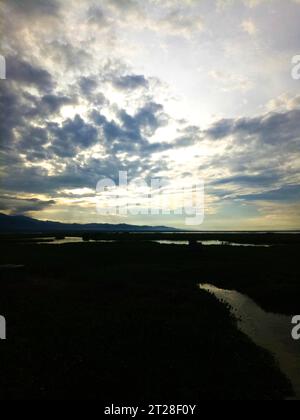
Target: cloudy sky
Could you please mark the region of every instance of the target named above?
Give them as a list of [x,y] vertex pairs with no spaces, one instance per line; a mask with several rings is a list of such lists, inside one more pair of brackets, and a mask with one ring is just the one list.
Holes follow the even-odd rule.
[[[1,0],[1,39],[0,54],[6,58],[7,78],[0,81],[0,211],[9,214],[23,214],[38,218],[70,222],[116,222],[184,227],[184,217],[179,215],[101,215],[98,210],[102,197],[95,193],[97,182],[105,178],[116,180],[120,171],[127,171],[129,181],[163,178],[167,184],[165,195],[177,197],[183,182],[187,185],[202,179],[205,184],[205,220],[202,229],[300,229],[300,81],[292,77],[292,58],[300,54],[300,0],[5,0]],[[142,202],[136,191],[129,191],[128,199]],[[172,209],[179,205],[175,198]]]

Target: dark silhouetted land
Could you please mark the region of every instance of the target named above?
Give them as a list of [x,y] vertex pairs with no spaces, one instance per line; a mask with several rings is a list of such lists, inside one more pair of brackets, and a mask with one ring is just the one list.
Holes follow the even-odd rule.
[[[211,283],[224,288],[233,288],[249,295],[267,310],[293,315],[298,312],[300,298],[299,235],[269,235],[276,245],[269,248],[242,248],[226,246],[194,247],[158,244],[145,241],[145,237],[124,237],[116,243],[86,243],[59,245],[38,245],[33,242],[24,243],[24,238],[2,237],[0,265],[14,264],[26,267],[13,270],[6,268],[0,269],[0,313],[7,318],[8,340],[0,344],[0,398],[48,399],[55,398],[80,399],[84,398],[119,403],[125,402],[138,403],[143,401],[192,403],[204,399],[282,399],[292,394],[290,384],[279,370],[270,354],[255,345],[237,329],[236,321],[231,317],[229,309],[212,296],[198,288],[198,283]],[[256,234],[250,241],[273,243],[270,238]],[[249,243],[249,235],[240,234],[233,239]],[[227,240],[223,234],[213,234],[221,240]]]

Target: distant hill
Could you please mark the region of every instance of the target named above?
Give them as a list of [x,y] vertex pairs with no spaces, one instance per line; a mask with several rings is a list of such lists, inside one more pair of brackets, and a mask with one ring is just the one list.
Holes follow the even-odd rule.
[[134,232],[174,232],[178,231],[178,229],[161,226],[139,226],[124,224],[96,224],[98,223],[90,224],[70,224],[48,221],[42,221],[24,216],[9,216],[0,213],[0,233],[36,233],[59,232]]

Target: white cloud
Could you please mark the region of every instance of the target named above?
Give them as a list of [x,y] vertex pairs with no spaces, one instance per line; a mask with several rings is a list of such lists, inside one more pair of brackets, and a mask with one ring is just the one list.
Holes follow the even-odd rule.
[[300,109],[300,95],[291,95],[287,93],[285,93],[276,98],[273,99],[268,102],[266,107],[267,111],[273,112],[277,112],[288,111],[295,109]]
[[246,20],[244,20],[241,25],[242,30],[251,36],[253,36],[257,34],[258,33],[258,29],[254,22],[250,19]]
[[252,88],[252,84],[250,80],[247,78],[237,74],[224,72],[215,70],[213,70],[209,72],[210,77],[216,81],[219,82],[221,89],[226,92],[231,92],[235,90],[246,91],[247,91]]

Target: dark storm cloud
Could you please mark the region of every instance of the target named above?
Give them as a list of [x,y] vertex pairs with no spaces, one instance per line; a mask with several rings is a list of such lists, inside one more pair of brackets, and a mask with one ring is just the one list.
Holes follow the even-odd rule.
[[162,127],[168,124],[168,116],[164,113],[164,109],[162,105],[154,102],[149,102],[144,106],[136,113],[135,118],[141,128],[146,129],[148,135],[153,135],[159,127]]
[[[296,109],[279,113],[270,113],[252,118],[227,119],[217,122],[202,134],[208,139],[213,141],[231,138],[221,154],[216,154],[208,160],[204,169],[214,170],[218,175],[216,180],[210,180],[209,185],[214,186],[222,186],[227,188],[222,192],[223,196],[228,196],[249,201],[285,201],[299,198],[299,190],[297,186],[284,186],[290,184],[295,184],[295,177],[298,172],[298,162],[300,143],[300,111]],[[220,177],[220,169],[231,176]],[[212,193],[218,196],[218,190]]]
[[98,82],[92,77],[82,77],[79,81],[79,86],[82,94],[88,97],[93,94],[96,89],[98,86]]
[[13,91],[8,88],[7,83],[0,83],[0,129],[1,137],[0,148],[3,149],[9,146],[12,142],[14,137],[13,130],[15,128],[19,125],[23,119],[22,113],[22,109],[19,96],[16,92]]
[[300,140],[300,134],[299,130],[300,126],[300,110],[293,110],[283,113],[270,113],[261,117],[249,118],[241,118],[236,120],[230,119],[222,120],[216,123],[204,133],[210,138],[214,140],[219,140],[231,136],[242,140],[249,139],[255,140],[261,143],[277,145],[280,145],[290,141]]
[[129,115],[125,110],[119,110],[117,115],[120,123],[114,120],[108,121],[105,116],[95,110],[91,114],[91,118],[95,124],[102,128],[103,135],[102,140],[108,151],[115,153],[121,152],[125,152],[141,156],[160,151],[166,150],[172,146],[162,142],[153,144],[148,141],[147,136],[152,136],[158,129],[166,124],[168,118],[164,112],[162,105],[151,102],[146,104],[133,115]]
[[152,136],[156,132],[158,128],[162,127],[167,124],[168,118],[164,111],[163,106],[159,104],[153,102],[149,102],[139,109],[134,116],[130,116],[127,112],[123,110],[119,111],[118,116],[122,123],[123,128],[129,132],[136,133],[140,133],[141,130],[145,130],[145,134],[148,136]]
[[122,12],[131,10],[135,10],[139,8],[139,2],[135,0],[109,0],[108,2],[109,4],[117,9],[121,10]]
[[233,133],[234,121],[235,120],[225,119],[224,119],[217,122],[211,127],[206,131],[207,136],[212,139],[216,140],[225,138]]
[[62,158],[71,158],[77,155],[78,152],[82,150],[88,149],[96,143],[98,139],[98,130],[92,125],[87,123],[77,114],[74,119],[67,119],[60,125],[57,123],[49,123],[47,126],[47,130],[52,141],[49,151]]
[[56,39],[50,42],[43,46],[45,51],[50,57],[56,65],[60,67],[62,71],[69,71],[75,69],[85,71],[87,66],[92,62],[94,58],[89,52],[86,48],[82,48],[69,42],[64,39]]
[[33,95],[26,92],[18,85],[13,84],[11,81],[6,81],[1,85],[0,106],[0,124],[1,138],[0,149],[10,155],[14,152],[16,154],[21,153],[26,155],[28,160],[33,161],[43,160],[49,157],[49,152],[46,153],[45,145],[49,142],[49,133],[46,127],[45,123],[55,117],[60,111],[61,107],[74,102],[74,99],[64,96],[60,96],[53,93],[42,96]]
[[29,16],[36,15],[56,15],[59,9],[59,2],[56,0],[10,0],[7,2],[14,12],[21,13]]
[[[129,176],[133,179],[139,176],[156,176],[160,169],[167,170],[167,162],[154,163],[151,158],[153,153],[170,149],[173,145],[166,143],[150,143],[144,133],[149,132],[153,133],[167,122],[162,105],[151,102],[144,105],[132,116],[121,110],[117,114],[117,121],[109,120],[98,111],[93,111],[88,122],[78,115],[73,119],[68,119],[59,123],[52,120],[62,105],[69,102],[69,96],[62,97],[53,93],[41,96],[34,96],[20,90],[18,95],[15,95],[15,85],[6,85],[5,91],[3,109],[9,104],[12,115],[11,120],[6,128],[11,131],[17,131],[17,139],[13,135],[10,144],[16,155],[21,153],[25,158],[13,160],[13,153],[9,154],[7,146],[3,153],[4,158],[2,164],[3,175],[2,180],[2,188],[7,191],[13,191],[20,194],[25,193],[39,193],[48,194],[53,197],[63,189],[82,188],[94,188],[99,180],[104,177],[115,178],[120,170],[127,170]],[[104,149],[104,157],[100,159],[86,159],[77,162],[74,158],[83,150],[87,150],[99,141]],[[49,173],[45,166],[38,166],[45,160],[58,166],[59,170],[57,174]],[[126,156],[121,159],[116,155],[124,151]],[[43,121],[43,125],[37,127],[36,122]],[[27,162],[33,162],[35,166],[27,166]],[[61,161],[64,165],[64,170],[60,165]],[[3,120],[5,125],[7,121]]]
[[36,120],[42,120],[42,122],[50,118],[51,119],[60,113],[62,107],[67,105],[76,104],[78,99],[75,97],[61,96],[58,94],[48,94],[44,96],[38,96],[32,95],[28,93],[24,93],[22,98],[25,102],[25,108],[23,112],[24,117],[31,122],[31,121]]
[[64,96],[59,96],[52,94],[47,95],[43,96],[39,104],[39,109],[40,107],[42,108],[42,112],[44,115],[55,114],[60,111],[61,107],[74,103],[74,99],[73,101],[70,97]]
[[272,184],[280,179],[280,178],[279,174],[273,173],[271,174],[265,173],[258,175],[239,175],[220,179],[212,183],[214,185],[227,185],[231,184],[248,186],[255,186],[260,187],[264,185],[268,185]]
[[7,79],[14,81],[26,86],[34,86],[38,88],[42,91],[51,91],[53,88],[53,81],[51,76],[46,70],[36,67],[28,62],[23,60],[16,56],[10,56],[6,58],[7,64]]
[[262,193],[239,195],[237,198],[249,201],[271,201],[294,202],[300,202],[300,185],[286,185],[274,190],[268,191]]
[[[3,86],[0,102],[1,111],[9,116],[1,119],[1,132],[4,137],[1,147],[5,150],[8,158],[8,148],[25,156],[26,160],[36,164],[40,161],[58,159],[70,159],[76,157],[82,150],[87,150],[99,141],[107,153],[116,154],[124,152],[134,156],[146,158],[153,153],[167,150],[173,146],[166,143],[149,143],[147,136],[151,136],[161,127],[167,124],[169,118],[165,113],[162,105],[150,101],[140,108],[131,116],[124,110],[117,111],[117,121],[110,121],[98,112],[92,112],[92,121],[85,121],[78,115],[73,119],[68,119],[59,123],[52,120],[60,114],[61,108],[65,105],[77,103],[78,99],[75,93],[72,97],[56,93],[49,74],[14,57],[12,61],[14,70],[12,72],[13,79],[7,81]],[[107,104],[106,98],[99,92],[94,93],[97,89],[99,82],[95,76],[81,78],[78,85],[80,90],[89,101],[98,105]],[[40,90],[38,94],[29,93],[26,89],[26,82],[41,87],[47,86],[50,90],[46,92]]]
[[45,209],[56,204],[55,200],[41,200],[33,198],[21,198],[13,196],[7,195],[2,195],[0,198],[1,202],[0,207],[0,211],[4,211],[8,210],[12,214],[16,214],[20,215],[32,212],[37,212]]
[[199,142],[202,138],[202,134],[201,129],[197,126],[188,126],[183,129],[177,131],[181,134],[180,135],[175,141],[174,147],[180,148],[181,147],[187,147],[192,146]]
[[[115,179],[120,170],[126,170],[132,179],[142,176],[157,176],[160,170],[168,170],[167,160],[155,164],[152,160],[152,155],[158,152],[170,150],[175,144],[163,142],[150,142],[147,136],[151,136],[160,128],[167,124],[169,117],[165,114],[163,106],[152,101],[145,103],[131,116],[124,110],[116,110],[116,120],[109,120],[98,111],[107,100],[98,90],[101,77],[93,76],[82,77],[72,89],[75,93],[71,98],[67,94],[61,95],[56,92],[50,76],[46,72],[16,58],[12,65],[14,78],[4,85],[3,94],[0,99],[1,111],[10,113],[8,118],[3,119],[1,133],[5,133],[6,143],[3,151],[2,172],[3,170],[2,187],[5,191],[13,191],[19,194],[25,193],[48,194],[53,197],[64,189],[81,188],[94,188],[99,180],[104,177]],[[92,112],[89,120],[85,120],[80,116],[60,122],[56,121],[62,106],[77,102],[76,92],[97,107],[97,111]],[[104,148],[104,157],[100,159],[75,160],[79,153],[98,143]],[[147,80],[141,76],[119,79],[123,88],[134,90],[138,87],[147,86]],[[42,203],[32,202],[9,203],[12,211],[33,211],[33,207],[42,209]],[[42,163],[44,161],[58,166],[58,174],[49,173]],[[30,93],[25,89],[29,85],[39,87],[39,94]],[[121,153],[126,153],[121,159],[117,156]],[[112,74],[111,66],[106,70]],[[30,161],[35,166],[27,166]]]
[[[3,152],[10,153],[14,152],[17,156],[20,151],[17,141],[20,131],[26,138],[30,135],[33,119],[33,115],[36,116],[40,111],[36,104],[37,98],[31,95],[24,94],[19,86],[14,87],[8,80],[0,86],[1,93],[0,98],[0,127],[1,137],[0,148]],[[25,147],[25,154],[26,152],[26,145]]]
[[177,138],[175,144],[177,148],[182,147],[188,147],[193,145],[197,142],[196,141],[193,137],[179,137],[181,138]]
[[[157,175],[158,168],[148,159],[143,158],[134,160],[135,161],[125,159],[121,160],[115,156],[111,155],[100,159],[91,158],[82,163],[69,160],[64,170],[57,174],[51,174],[44,168],[35,166],[31,167],[24,166],[24,163],[19,162],[12,165],[9,174],[6,170],[1,181],[2,189],[6,191],[12,191],[20,193],[37,193],[48,194],[55,198],[59,191],[64,189],[87,188],[95,189],[97,183],[100,179],[109,178],[117,181],[119,171],[127,171],[130,178],[134,179],[139,176],[143,178],[148,174]],[[158,166],[160,170],[168,168],[165,162]]]
[[99,5],[92,5],[88,10],[87,14],[87,18],[88,24],[92,24],[97,25],[98,28],[103,28],[107,27],[108,23],[106,16],[106,15],[103,10]]
[[147,88],[149,87],[149,83],[146,78],[142,75],[125,75],[127,76],[122,76],[114,79],[113,78],[112,83],[117,89],[124,90],[132,90],[142,88]]
[[47,144],[48,140],[48,136],[47,131],[42,128],[38,127],[28,126],[30,127],[22,127],[19,132],[21,139],[18,144],[18,148],[21,152],[26,153],[27,156],[30,156],[30,160],[42,160],[45,158],[45,154],[42,155],[43,146]]

